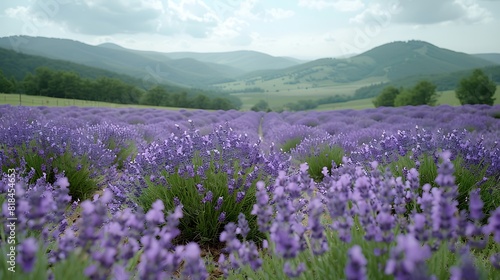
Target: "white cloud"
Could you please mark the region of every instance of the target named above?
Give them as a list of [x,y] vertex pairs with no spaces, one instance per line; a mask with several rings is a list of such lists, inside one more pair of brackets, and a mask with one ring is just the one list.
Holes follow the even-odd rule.
[[266,12],[266,18],[269,17],[271,21],[272,20],[277,20],[289,18],[294,16],[295,14],[295,12],[291,10],[286,10],[279,8],[273,8],[269,9],[266,9],[265,14]]
[[441,23],[459,22],[470,23],[477,23],[491,19],[491,13],[479,5],[477,1],[473,0],[443,0],[439,1],[431,0],[421,0],[417,1],[394,1],[391,3],[379,2],[371,5],[350,20],[353,23],[369,24],[381,20],[379,19],[389,20],[396,23],[418,25],[429,25]]
[[364,3],[360,0],[299,0],[298,6],[303,7],[307,8],[321,10],[327,8],[333,8],[339,11],[346,12],[350,12],[359,10],[364,7]]

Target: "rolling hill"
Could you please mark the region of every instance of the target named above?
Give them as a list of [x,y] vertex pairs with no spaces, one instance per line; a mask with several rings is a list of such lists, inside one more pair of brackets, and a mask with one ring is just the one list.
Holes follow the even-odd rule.
[[482,59],[490,61],[497,64],[500,64],[500,53],[486,53],[482,54],[475,54],[473,55]]
[[224,65],[239,69],[246,72],[256,71],[266,69],[280,69],[294,66],[304,62],[296,59],[283,57],[276,57],[266,54],[254,51],[236,51],[232,52],[210,53],[180,52],[165,53],[165,55],[171,59],[190,58],[195,59],[199,61]]
[[[42,67],[46,67],[53,70],[60,71],[67,71],[76,73],[83,78],[95,79],[101,77],[114,78],[131,85],[133,85],[139,88],[146,89],[155,84],[154,81],[149,81],[140,79],[126,75],[102,69],[79,64],[72,62],[62,60],[52,59],[45,57],[25,54],[2,48],[0,48],[0,68],[5,76],[9,78],[12,77],[19,81],[23,80],[27,73],[34,73],[37,68]],[[171,92],[184,92],[200,91],[184,87],[166,83],[162,83],[163,86]]]
[[197,87],[234,80],[235,76],[242,74],[250,70],[280,67],[285,67],[300,63],[291,59],[274,57],[256,52],[249,52],[244,55],[236,53],[199,54],[189,53],[173,53],[170,58],[168,53],[131,50],[112,44],[107,43],[99,46],[94,46],[71,40],[39,37],[17,36],[0,38],[0,47],[8,49],[14,49],[11,39],[21,40],[27,43],[17,45],[17,51],[27,54],[42,56],[54,59],[64,60],[93,67],[101,68],[107,70],[132,76],[136,78],[154,80],[159,83],[174,83],[180,85]]
[[[154,58],[124,49],[116,49],[88,45],[74,40],[22,36],[28,43],[19,45],[19,51],[23,53],[47,57],[49,58],[63,60],[111,71],[132,76],[139,79],[149,80],[159,83],[172,83],[187,86],[199,86],[216,81],[221,82],[228,81],[227,73],[223,73],[218,69],[202,62],[192,61],[183,67],[179,67],[179,61],[173,61],[167,57],[159,58]],[[0,47],[12,49],[9,37],[0,38]]]
[[440,74],[495,65],[492,61],[471,55],[437,47],[429,43],[421,41],[408,41],[406,42],[396,42],[385,44],[355,56],[343,59],[333,58],[325,58],[316,60],[299,65],[279,70],[258,71],[239,77],[245,80],[254,80],[258,79],[267,80],[287,78],[289,83],[301,83],[305,81],[318,84],[327,82],[346,83],[375,78],[381,81],[391,81],[413,76],[432,74]]

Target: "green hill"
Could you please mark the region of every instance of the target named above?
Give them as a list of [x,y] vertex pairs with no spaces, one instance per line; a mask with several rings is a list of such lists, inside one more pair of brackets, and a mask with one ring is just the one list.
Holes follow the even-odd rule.
[[296,59],[281,57],[276,57],[266,54],[254,51],[235,51],[231,52],[209,53],[181,52],[164,53],[166,56],[172,59],[189,58],[195,59],[199,61],[228,66],[239,69],[243,72],[248,72],[266,69],[281,69],[297,65],[304,62]]
[[36,68],[43,66],[54,70],[74,72],[85,78],[95,79],[99,77],[104,77],[115,78],[130,84],[141,87],[145,86],[142,80],[134,78],[133,77],[102,69],[79,64],[67,61],[47,58],[45,57],[20,53],[8,49],[0,48],[0,68],[6,77],[13,77],[17,80],[22,80],[27,73],[34,73]]
[[[85,65],[132,76],[138,79],[146,79],[151,80],[157,83],[172,83],[187,86],[200,86],[216,82],[223,82],[228,81],[227,71],[221,71],[219,68],[209,64],[197,61],[189,61],[189,64],[180,66],[183,61],[176,61],[162,55],[147,55],[137,51],[132,51],[124,49],[94,46],[89,45],[76,41],[61,39],[20,36],[20,37],[30,43],[18,45],[18,50],[23,53],[42,56],[54,59],[64,60]],[[0,47],[11,49],[13,48],[8,37],[0,38]]]
[[440,74],[495,65],[494,63],[472,55],[453,51],[437,47],[429,43],[421,41],[409,41],[407,42],[396,42],[385,44],[358,55],[345,59],[327,58],[320,59],[284,69],[279,70],[257,71],[241,76],[240,80],[254,80],[258,79],[267,80],[286,78],[288,82],[297,84],[307,82],[320,84],[325,83],[349,83],[373,78],[382,81],[393,81],[412,76],[432,74]]
[[[145,80],[114,72],[62,60],[52,59],[40,56],[25,54],[2,48],[0,48],[0,68],[5,76],[9,78],[13,77],[15,80],[22,81],[27,73],[35,73],[35,70],[40,67],[46,67],[53,70],[73,72],[84,78],[95,79],[102,77],[114,78],[131,85],[133,85],[139,88],[146,89],[156,84],[154,80]],[[165,83],[160,84],[171,92],[185,92],[195,94],[203,92],[198,89],[194,89]],[[206,91],[202,91],[206,94],[220,96],[220,94]]]
[[435,74],[446,73],[475,68],[479,68],[492,65],[492,62],[467,54],[440,48],[429,43],[421,41],[410,41],[406,42],[395,42],[383,45],[356,56],[355,58],[365,58],[369,63],[373,65],[373,75],[387,75],[390,81],[406,77],[425,74]]
[[486,53],[482,54],[474,54],[474,56],[485,60],[490,61],[497,64],[500,64],[500,53]]
[[[235,76],[240,75],[250,70],[269,68],[285,67],[298,64],[299,62],[286,58],[279,58],[256,52],[205,53],[162,53],[158,52],[130,50],[114,44],[106,43],[98,46],[94,46],[71,40],[51,38],[22,36],[0,38],[0,47],[15,50],[27,54],[42,56],[54,59],[64,60],[84,65],[103,69],[131,76],[140,79],[153,80],[158,83],[172,83],[185,86],[197,87],[226,82],[234,80]],[[12,45],[11,40],[22,41],[26,43]]]

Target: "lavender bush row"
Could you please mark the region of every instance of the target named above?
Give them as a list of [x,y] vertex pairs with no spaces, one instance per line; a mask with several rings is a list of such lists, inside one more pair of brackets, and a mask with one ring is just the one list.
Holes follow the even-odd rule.
[[[496,142],[499,135],[498,106],[428,107],[381,108],[362,111],[275,113],[133,109],[20,107],[0,106],[0,162],[3,174],[0,189],[3,223],[8,216],[8,170],[16,169],[16,230],[17,274],[9,274],[6,264],[8,228],[4,226],[0,232],[2,279],[30,277],[64,279],[154,279],[175,278],[206,279],[222,273],[232,279],[241,272],[252,278],[289,277],[332,279],[394,278],[402,280],[425,270],[422,277],[459,279],[467,274],[497,278],[499,222],[499,149]],[[221,243],[227,246],[220,258],[205,254]],[[409,258],[414,251],[420,251],[419,258]]]

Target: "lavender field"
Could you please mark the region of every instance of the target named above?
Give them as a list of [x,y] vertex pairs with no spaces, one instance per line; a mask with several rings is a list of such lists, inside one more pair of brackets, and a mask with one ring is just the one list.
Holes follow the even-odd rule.
[[275,112],[207,111],[62,107],[18,107],[0,106],[0,166],[2,170],[0,196],[2,226],[0,230],[0,279],[382,279],[500,279],[500,106],[475,105],[430,107],[426,106],[315,112]]

